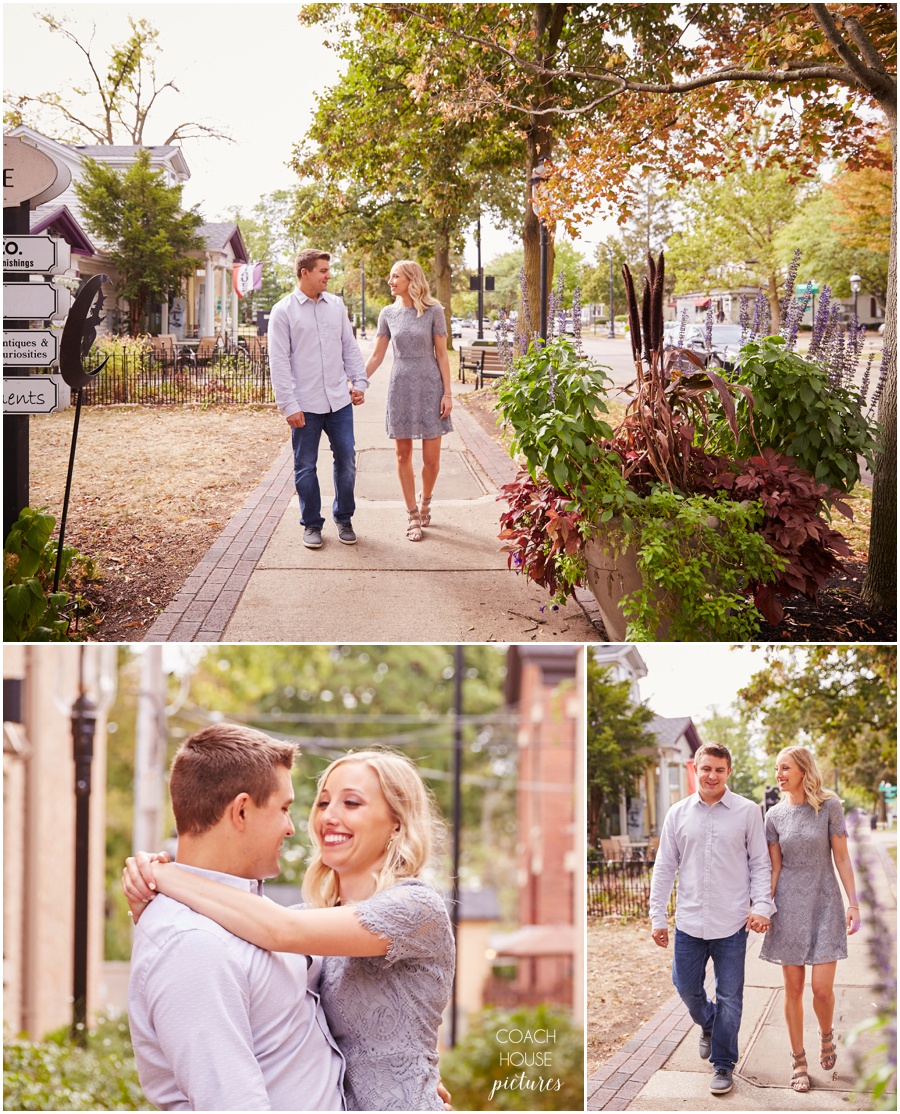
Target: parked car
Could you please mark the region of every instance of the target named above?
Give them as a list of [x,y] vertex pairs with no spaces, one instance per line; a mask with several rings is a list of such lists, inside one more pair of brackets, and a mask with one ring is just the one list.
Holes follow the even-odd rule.
[[[725,324],[712,326],[711,335],[711,346],[707,349],[707,331],[705,325],[689,324],[685,327],[683,338],[680,344],[681,326],[679,322],[669,322],[664,327],[664,346],[666,350],[681,348],[690,350],[698,355],[705,364],[732,370],[736,364],[741,346],[742,330],[741,325]],[[687,360],[680,360],[677,366],[689,371],[694,366]]]
[[451,318],[451,335],[453,339],[462,338],[462,323],[460,319],[456,318]]

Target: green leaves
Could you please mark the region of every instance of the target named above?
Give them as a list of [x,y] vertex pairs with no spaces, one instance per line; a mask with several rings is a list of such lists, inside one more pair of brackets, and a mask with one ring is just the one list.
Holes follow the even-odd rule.
[[[740,366],[734,372],[737,383],[750,391],[754,400],[753,421],[754,440],[749,427],[749,404],[746,398],[738,402],[737,415],[741,430],[736,447],[737,456],[748,457],[757,451],[757,445],[792,457],[819,482],[846,494],[852,490],[860,475],[858,459],[862,456],[874,470],[877,427],[863,415],[858,397],[852,390],[832,383],[827,368],[788,349],[781,337],[768,337],[744,344]],[[734,439],[720,412],[711,423],[712,436],[734,447]]]
[[725,494],[684,496],[659,485],[643,500],[634,514],[638,565],[643,577],[643,588],[623,598],[622,609],[628,619],[627,638],[632,641],[657,641],[660,621],[669,620],[668,641],[747,641],[757,634],[761,617],[751,596],[758,583],[772,583],[785,564],[759,532],[763,508],[756,502],[735,503]]
[[533,341],[526,354],[517,358],[511,373],[498,382],[498,410],[515,433],[511,453],[524,455],[531,478],[537,482],[543,473],[562,492],[581,488],[577,497],[587,511],[593,510],[587,492],[600,486],[599,479],[618,471],[599,450],[599,442],[612,438],[612,428],[603,418],[608,413],[607,398],[609,378],[600,367],[578,355],[572,338],[561,335],[546,345]]
[[[3,625],[4,641],[11,642],[69,641],[69,618],[65,611],[70,605],[70,595],[67,591],[47,592],[54,575],[57,557],[57,542],[49,540],[56,520],[42,509],[24,508],[11,530],[4,549],[4,604]],[[82,560],[73,547],[64,547],[60,567],[61,583],[74,559]],[[93,575],[93,562],[86,562],[89,574]]]

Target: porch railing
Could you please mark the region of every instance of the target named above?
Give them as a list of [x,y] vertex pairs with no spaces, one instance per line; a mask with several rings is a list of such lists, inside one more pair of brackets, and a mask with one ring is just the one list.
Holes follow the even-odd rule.
[[[197,359],[193,353],[183,350],[172,356],[149,353],[118,352],[112,356],[104,369],[84,392],[83,401],[85,405],[202,403],[211,404],[261,404],[274,402],[266,353],[252,355],[242,350],[214,354],[210,359]],[[94,367],[102,359],[93,353],[85,363]]]
[[[649,900],[653,863],[640,861],[615,862],[593,861],[587,862],[587,916],[616,916],[626,918],[649,918]],[[668,915],[675,915],[675,891],[674,886],[667,908]]]

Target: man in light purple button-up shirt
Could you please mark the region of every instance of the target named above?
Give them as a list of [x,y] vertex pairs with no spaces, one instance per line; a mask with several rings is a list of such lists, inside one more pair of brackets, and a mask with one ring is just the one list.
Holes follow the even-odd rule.
[[[701,1027],[700,1057],[711,1060],[714,1068],[710,1089],[713,1094],[725,1094],[733,1088],[732,1073],[737,1062],[748,926],[758,932],[766,931],[775,908],[771,895],[771,865],[759,805],[730,791],[726,784],[732,769],[730,752],[721,744],[704,744],[694,755],[699,791],[673,805],[666,814],[651,878],[650,909],[653,941],[660,947],[668,947],[666,908],[677,873],[678,882],[672,979],[693,1020]],[[709,958],[713,961],[717,1001],[710,1001],[703,986]]]
[[[343,1110],[343,1059],[331,1036],[316,989],[321,961],[302,955],[267,952],[235,936],[211,920],[160,893],[136,916],[128,1000],[130,1028],[141,1086],[148,1100],[162,1110],[251,1111]],[[293,799],[290,771],[296,749],[248,728],[223,724],[204,729],[183,743],[173,763],[169,787],[178,831],[178,866],[235,887],[260,892],[260,879],[278,874],[281,843],[294,830],[288,809]]]
[[333,452],[335,496],[332,511],[340,542],[353,545],[357,540],[351,521],[355,508],[354,490],[356,469],[352,406],[363,402],[368,383],[364,363],[342,300],[326,291],[330,275],[330,254],[308,248],[299,254],[296,264],[298,288],[273,306],[268,327],[268,349],[270,373],[277,405],[290,425],[295,462],[295,484],[299,497],[304,546],[315,549],[321,547],[324,522],[317,472],[318,447],[324,430]]

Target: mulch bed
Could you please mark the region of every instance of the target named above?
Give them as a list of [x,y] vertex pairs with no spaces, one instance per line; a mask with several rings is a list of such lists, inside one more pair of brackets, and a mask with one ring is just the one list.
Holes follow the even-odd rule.
[[796,596],[784,602],[785,617],[777,627],[763,623],[756,641],[837,643],[842,642],[896,642],[896,615],[872,609],[860,596],[867,565],[864,560],[845,561],[846,573],[830,579],[815,601]]

